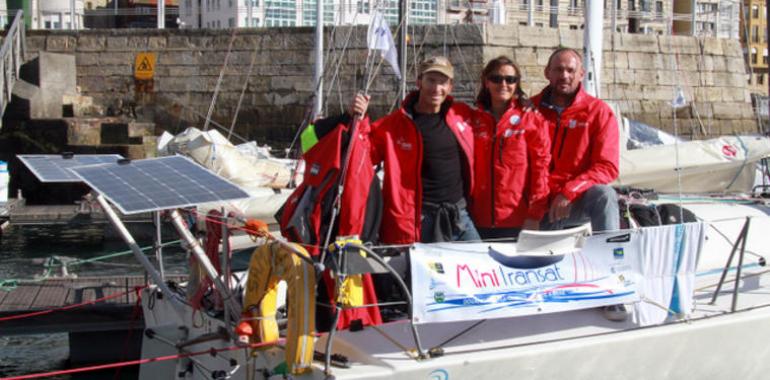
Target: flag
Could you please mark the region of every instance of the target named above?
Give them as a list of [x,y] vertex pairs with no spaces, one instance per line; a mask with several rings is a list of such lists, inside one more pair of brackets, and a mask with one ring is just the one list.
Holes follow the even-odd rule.
[[369,26],[367,38],[368,44],[368,48],[372,50],[379,50],[382,58],[384,58],[392,67],[397,77],[401,78],[401,75],[398,64],[397,53],[394,41],[387,23],[381,12],[375,10],[372,14],[371,22]]
[[687,101],[683,90],[681,86],[677,86],[675,96],[671,103],[673,108],[681,108],[687,105]]

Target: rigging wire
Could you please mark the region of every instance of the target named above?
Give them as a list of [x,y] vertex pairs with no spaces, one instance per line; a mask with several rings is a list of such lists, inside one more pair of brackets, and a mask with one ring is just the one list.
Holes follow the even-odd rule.
[[218,96],[221,86],[225,71],[228,65],[229,60],[231,55],[233,45],[236,35],[237,28],[233,28],[227,51],[223,65],[220,71],[219,76],[217,81],[209,108],[204,123],[203,130],[206,131],[208,130],[209,122],[212,116],[213,112]]
[[228,141],[229,141],[233,133],[235,126],[243,100],[245,93],[252,75],[253,69],[256,59],[256,45],[253,51],[252,50],[251,59],[247,75],[242,87],[241,93],[239,98],[229,130],[227,136]]

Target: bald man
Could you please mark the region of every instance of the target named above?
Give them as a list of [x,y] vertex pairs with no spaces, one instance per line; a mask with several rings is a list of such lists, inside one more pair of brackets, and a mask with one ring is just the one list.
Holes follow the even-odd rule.
[[575,49],[561,48],[552,53],[544,72],[549,85],[532,100],[548,121],[550,132],[552,155],[549,184],[550,192],[550,208],[541,227],[545,229],[558,229],[590,222],[595,232],[619,230],[619,216],[616,192],[608,185],[618,177],[619,146],[618,127],[613,112],[607,104],[585,92],[582,87],[584,73],[581,55]]

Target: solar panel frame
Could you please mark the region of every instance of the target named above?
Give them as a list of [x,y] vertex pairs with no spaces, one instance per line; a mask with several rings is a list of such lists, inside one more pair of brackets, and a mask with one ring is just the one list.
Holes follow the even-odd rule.
[[118,154],[78,154],[74,155],[70,158],[66,158],[60,154],[56,155],[42,154],[25,154],[16,156],[35,176],[40,182],[47,183],[75,183],[83,181],[69,169],[73,167],[116,162],[124,157]]
[[209,202],[235,200],[249,197],[248,193],[229,181],[215,174],[186,157],[177,155],[158,158],[132,161],[126,164],[109,164],[82,166],[72,169],[84,182],[104,196],[125,215],[193,206]]

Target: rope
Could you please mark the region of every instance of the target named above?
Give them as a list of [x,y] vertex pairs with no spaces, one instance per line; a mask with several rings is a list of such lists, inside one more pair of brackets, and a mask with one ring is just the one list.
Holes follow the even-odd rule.
[[89,301],[86,301],[81,303],[64,306],[56,308],[21,314],[14,315],[0,318],[0,322],[6,322],[8,321],[50,314],[56,312],[70,310],[89,305],[125,296],[133,291],[137,292],[147,286],[137,286],[132,290],[118,293],[107,296]]
[[217,81],[209,108],[206,117],[204,121],[203,131],[207,131],[213,112],[221,86],[225,71],[228,65],[229,60],[231,55],[233,45],[236,35],[237,28],[233,28],[231,36],[228,47],[227,53]]
[[[132,254],[132,250],[126,250],[86,259],[80,259],[67,263],[60,260],[55,262],[59,257],[55,255],[48,257],[43,265],[45,269],[41,276],[31,279],[23,279],[13,278],[0,280],[0,291],[4,291],[9,292],[14,290],[22,283],[28,284],[42,282],[52,277],[53,269],[61,267],[68,268],[84,264],[96,262],[103,260]],[[161,244],[161,247],[164,247],[180,243],[182,240],[174,240]],[[152,246],[146,246],[139,249],[142,251],[146,251],[155,247]]]
[[243,84],[241,92],[239,98],[230,127],[227,137],[228,141],[229,141],[233,133],[238,117],[242,104],[243,99],[251,77],[256,58],[256,53],[257,49],[256,48],[252,52],[251,59],[246,79]]
[[94,371],[132,366],[178,359],[187,358],[203,355],[213,355],[217,353],[237,350],[249,348],[253,349],[282,343],[286,340],[283,338],[272,342],[254,343],[243,346],[232,346],[224,348],[212,349],[201,351],[162,356],[151,358],[140,359],[97,365],[82,367],[78,368],[17,376],[2,378],[0,380],[15,380],[34,379],[55,376]]

